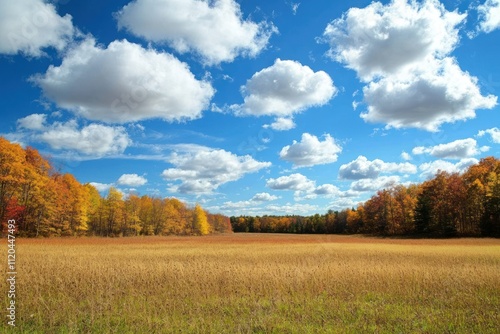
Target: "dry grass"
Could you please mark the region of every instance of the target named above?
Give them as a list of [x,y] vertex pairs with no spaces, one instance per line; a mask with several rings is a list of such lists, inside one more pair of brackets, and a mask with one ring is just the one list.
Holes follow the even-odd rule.
[[[356,333],[362,332],[391,333],[497,333],[500,320],[500,240],[489,239],[417,240],[384,239],[344,236],[278,235],[236,234],[204,237],[163,237],[104,239],[93,238],[71,239],[18,240],[18,331],[30,333]],[[0,331],[8,328],[3,320]]]

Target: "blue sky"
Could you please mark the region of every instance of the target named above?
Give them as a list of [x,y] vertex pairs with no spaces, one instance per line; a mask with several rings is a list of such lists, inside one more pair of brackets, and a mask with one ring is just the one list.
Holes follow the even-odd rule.
[[125,193],[178,198],[189,204],[200,203],[210,211],[229,215],[252,214],[313,214],[355,206],[384,187],[425,181],[439,169],[458,173],[485,156],[500,156],[499,110],[497,97],[500,92],[500,1],[363,1],[299,1],[191,0],[82,1],[0,0],[1,135],[12,141],[38,148],[60,171],[74,174],[81,183],[93,183],[104,195],[111,185]]

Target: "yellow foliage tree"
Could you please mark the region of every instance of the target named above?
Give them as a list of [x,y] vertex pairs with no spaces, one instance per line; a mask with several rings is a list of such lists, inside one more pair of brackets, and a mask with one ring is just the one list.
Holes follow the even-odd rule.
[[210,230],[209,232],[210,227],[208,223],[207,217],[205,212],[199,204],[198,203],[195,207],[194,212],[194,219],[193,226],[195,233],[197,233],[201,235],[204,235],[209,234]]

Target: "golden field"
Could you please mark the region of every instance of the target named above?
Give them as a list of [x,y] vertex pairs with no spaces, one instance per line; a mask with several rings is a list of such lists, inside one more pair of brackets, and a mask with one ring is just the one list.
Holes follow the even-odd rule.
[[[13,331],[5,319],[0,326],[0,332],[47,333],[498,333],[500,321],[500,239],[454,239],[440,240],[384,239],[355,236],[250,234],[228,234],[199,237],[166,237],[23,239],[17,240],[16,327]],[[2,286],[4,305],[8,302],[5,279]]]

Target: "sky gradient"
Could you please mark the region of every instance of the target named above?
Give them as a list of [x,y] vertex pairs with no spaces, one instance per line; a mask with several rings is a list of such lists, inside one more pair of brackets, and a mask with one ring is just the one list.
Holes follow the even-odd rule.
[[93,183],[104,196],[111,185],[125,193],[178,198],[189,204],[199,203],[211,212],[232,215],[307,215],[351,207],[371,197],[378,189],[424,181],[440,170],[459,173],[485,156],[500,156],[500,118],[497,97],[500,93],[500,1],[436,1],[302,1],[189,0],[83,1],[0,0],[1,136],[25,146],[33,146],[50,159],[58,170],[74,174],[81,183]]

